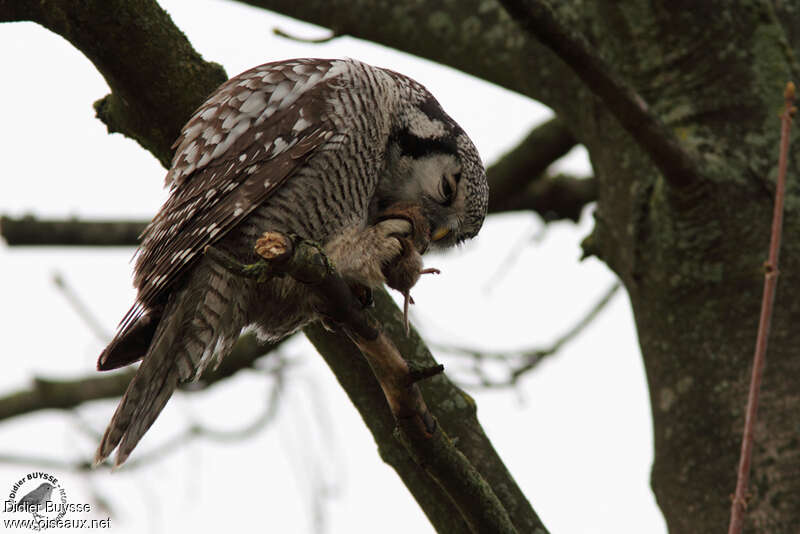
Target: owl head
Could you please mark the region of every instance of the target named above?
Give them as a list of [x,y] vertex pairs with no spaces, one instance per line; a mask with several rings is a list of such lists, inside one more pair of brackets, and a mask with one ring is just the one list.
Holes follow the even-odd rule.
[[382,209],[398,202],[416,202],[429,225],[431,247],[447,248],[475,236],[481,228],[487,211],[489,190],[484,166],[473,143],[464,131],[442,108],[438,102],[423,86],[402,76],[401,86],[408,94],[396,116],[396,121],[387,148],[386,176],[380,182],[376,198]]

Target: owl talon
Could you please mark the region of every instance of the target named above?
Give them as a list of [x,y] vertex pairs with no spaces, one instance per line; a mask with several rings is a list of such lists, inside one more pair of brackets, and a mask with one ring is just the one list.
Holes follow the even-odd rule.
[[320,316],[320,322],[325,330],[330,333],[335,333],[338,329],[336,323],[324,316]]
[[361,304],[362,309],[371,308],[375,305],[373,292],[371,288],[360,284],[351,284],[351,290]]

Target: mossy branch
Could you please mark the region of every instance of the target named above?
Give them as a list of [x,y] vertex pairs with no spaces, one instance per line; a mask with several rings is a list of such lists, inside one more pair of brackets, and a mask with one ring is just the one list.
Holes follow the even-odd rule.
[[658,167],[669,184],[680,187],[698,183],[701,178],[700,158],[683,145],[652,111],[646,102],[633,88],[620,78],[613,75],[614,69],[595,53],[583,36],[558,18],[546,0],[499,0],[521,27],[558,55],[586,85],[592,92],[602,99],[608,109]]
[[175,26],[167,13],[154,0],[88,0],[84,1],[40,0],[33,2],[14,0],[0,0],[0,21],[33,21],[62,36],[89,58],[106,80],[112,92],[94,104],[97,117],[108,126],[109,132],[119,132],[134,139],[154,155],[167,168],[173,154],[171,146],[188,117],[213,90],[227,79],[224,69],[218,64],[205,61],[193,48],[184,34]]

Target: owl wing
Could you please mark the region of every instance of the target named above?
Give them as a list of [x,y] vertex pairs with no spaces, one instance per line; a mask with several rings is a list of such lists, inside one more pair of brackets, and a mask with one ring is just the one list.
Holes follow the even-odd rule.
[[[325,143],[334,143],[344,135],[325,119],[329,108],[326,98],[331,88],[331,80],[346,71],[348,61],[339,60],[311,60],[306,59],[266,64],[247,71],[226,82],[194,113],[174,145],[177,149],[165,181],[171,188],[171,196],[142,234],[143,241],[137,253],[134,284],[139,290],[137,301],[121,322],[115,341],[119,339],[168,293],[172,283],[201,255],[206,246],[216,242],[257,208]],[[106,351],[113,348],[114,340]]]

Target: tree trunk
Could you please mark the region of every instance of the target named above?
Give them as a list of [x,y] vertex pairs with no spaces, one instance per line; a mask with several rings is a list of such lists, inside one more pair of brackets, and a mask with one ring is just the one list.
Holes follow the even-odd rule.
[[[785,33],[769,5],[734,8],[723,2],[641,2],[623,9],[604,5],[585,15],[593,24],[596,45],[686,145],[696,150],[705,166],[704,180],[685,188],[670,187],[608,114],[598,109],[573,119],[590,151],[598,182],[597,224],[590,245],[624,281],[632,302],[649,384],[655,435],[655,458],[652,475],[652,487],[672,533],[721,532],[727,525],[736,470],[764,276],[762,266],[767,254],[777,162],[781,90],[794,73]],[[800,317],[800,303],[791,297],[799,288],[800,241],[798,237],[797,186],[789,186],[779,284],[756,435],[746,532],[795,533],[800,520],[800,362],[796,355],[800,332],[794,325]],[[789,173],[797,177],[796,148]]]

